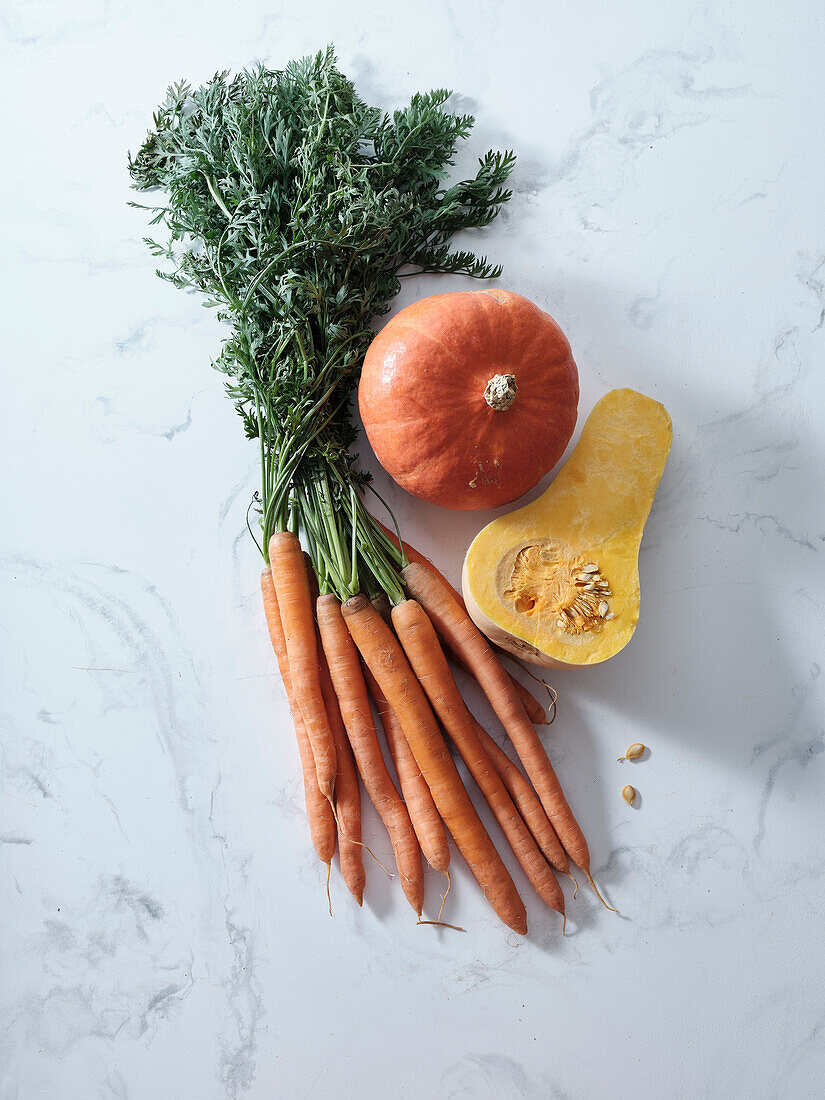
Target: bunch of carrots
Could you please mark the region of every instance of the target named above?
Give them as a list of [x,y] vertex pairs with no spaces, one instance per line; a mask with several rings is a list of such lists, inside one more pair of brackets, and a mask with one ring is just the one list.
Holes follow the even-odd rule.
[[[365,881],[358,775],[386,827],[404,893],[420,921],[424,902],[423,855],[434,870],[449,873],[448,831],[499,919],[519,934],[527,933],[526,908],[460,777],[446,740],[454,745],[536,893],[547,906],[565,916],[564,897],[553,870],[571,876],[570,860],[580,867],[593,885],[588,847],[532,723],[544,714],[539,704],[508,672],[468,615],[460,597],[438,571],[404,542],[401,547],[409,561],[400,571],[408,597],[390,607],[388,600],[357,594],[342,603],[334,594],[318,595],[311,563],[293,532],[274,533],[269,544],[270,568],[262,572],[261,585],[268,628],[291,710],[303,771],[306,805],[314,848],[329,870],[338,837],[341,872],[351,893],[361,905]],[[483,729],[464,703],[452,674],[447,654],[479,683],[516,749],[530,780]],[[386,765],[370,702],[379,716],[401,791],[396,788]]]
[[[343,878],[360,904],[365,884],[359,778],[388,830],[402,887],[419,920],[423,910],[423,856],[434,869],[449,873],[449,833],[497,914],[514,931],[526,933],[525,906],[458,773],[447,741],[456,748],[537,894],[562,915],[565,901],[553,871],[569,874],[571,860],[590,877],[588,848],[533,725],[546,717],[535,699],[505,671],[496,653],[472,623],[459,596],[436,570],[375,518],[364,504],[370,478],[356,469],[351,403],[375,317],[388,311],[405,275],[444,272],[475,278],[498,277],[501,268],[449,244],[455,232],[489,225],[511,194],[503,187],[515,163],[512,153],[487,152],[471,179],[445,184],[458,142],[468,136],[474,119],[445,109],[450,93],[442,89],[413,97],[408,107],[388,115],[364,102],[339,70],[332,48],[274,71],[260,66],[232,77],[221,72],[197,90],[183,83],[171,87],[129,169],[136,189],[161,193],[150,221],[168,230],[168,240],[146,242],[167,267],[157,273],[177,287],[200,293],[228,330],[215,366],[226,375],[227,391],[260,455],[261,485],[254,498],[264,570],[261,583],[268,627],[289,701],[300,754],[313,845],[329,870],[337,842]],[[526,776],[484,731],[466,707],[452,677],[450,661],[471,674],[482,688],[520,757]],[[371,705],[382,723],[400,791],[389,773]]]

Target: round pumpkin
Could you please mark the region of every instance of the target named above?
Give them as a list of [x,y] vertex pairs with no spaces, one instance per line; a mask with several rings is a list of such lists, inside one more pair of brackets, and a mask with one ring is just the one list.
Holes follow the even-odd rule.
[[533,487],[561,457],[575,427],[579,392],[577,369],[566,337],[553,319],[525,297],[495,288],[481,291],[447,293],[427,298],[403,309],[378,333],[365,356],[359,389],[359,409],[367,435],[378,460],[397,483],[417,497],[447,508],[469,510],[495,507],[513,501]]

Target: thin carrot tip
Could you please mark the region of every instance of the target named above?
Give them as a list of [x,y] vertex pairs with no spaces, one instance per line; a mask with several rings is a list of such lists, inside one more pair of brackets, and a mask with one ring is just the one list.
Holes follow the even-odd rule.
[[609,905],[601,895],[589,871],[585,871],[586,875],[595,893],[606,909],[618,914],[619,910]]
[[447,879],[447,889],[442,897],[441,905],[438,916],[438,920],[440,923],[446,902],[447,897],[451,889],[451,877],[448,869],[444,871],[444,873]]
[[465,928],[451,924],[438,920],[423,920],[419,918],[416,923],[418,925],[426,925],[446,927],[459,932],[466,932]]
[[330,886],[331,860],[325,865],[327,866],[326,883],[326,890],[328,903],[329,915],[332,919],[334,916],[331,900]]

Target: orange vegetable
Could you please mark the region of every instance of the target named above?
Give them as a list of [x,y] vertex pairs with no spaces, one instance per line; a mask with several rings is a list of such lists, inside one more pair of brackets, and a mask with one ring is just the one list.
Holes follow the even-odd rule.
[[477,724],[464,703],[450,671],[435,630],[421,606],[415,600],[407,600],[395,606],[392,612],[392,621],[411,666],[423,687],[437,716],[459,752],[535,891],[550,908],[564,915],[564,897],[552,870],[537,846],[536,842],[517,810],[501,778],[481,744],[476,731]]
[[570,876],[569,859],[539,799],[527,778],[480,724],[476,724],[476,733],[497,772],[501,777],[521,815],[549,863],[559,872]]
[[469,664],[515,747],[530,779],[569,857],[589,875],[590,856],[586,841],[568,805],[555,772],[517,694],[487,640],[441,582],[428,570],[413,562],[401,572],[409,593],[421,603],[438,631]]
[[370,670],[364,666],[363,670],[368,689],[382,723],[389,752],[396,770],[404,799],[423,854],[432,868],[444,874],[448,871],[450,860],[449,844],[444,825],[439,815],[428,786],[417,764],[398,720]]
[[[547,718],[544,709],[527,688],[511,675],[511,681],[521,700],[533,724],[547,724]],[[417,562],[433,572],[443,583],[461,606],[465,607],[464,601],[461,595],[431,561],[418,551],[409,543],[402,541],[401,544],[410,562]],[[468,675],[473,676],[472,671],[466,663],[447,647],[448,657]],[[397,535],[374,517],[373,519],[395,545],[400,546]]]
[[579,392],[578,375],[567,339],[554,320],[523,296],[498,289],[435,295],[404,308],[376,335],[365,356],[359,388],[359,411],[371,445],[383,467],[407,492],[452,510],[491,508],[513,501],[534,486],[560,458],[575,427]]
[[601,398],[587,419],[578,444],[547,490],[537,499],[493,520],[477,534],[465,556],[462,581],[466,610],[490,641],[524,660],[546,667],[585,667],[602,663],[618,653],[632,638],[640,616],[639,551],[643,533],[670,450],[673,432],[670,416],[660,403],[630,389],[615,389]]
[[320,791],[332,802],[337,765],[335,746],[320,687],[317,643],[309,581],[299,540],[290,531],[273,534],[269,544],[271,570],[287,649],[292,687],[312,749]]
[[[337,823],[339,859],[342,876],[350,892],[361,907],[366,880],[363,859],[363,846],[361,842],[361,802],[359,778],[322,647],[316,623],[316,644],[318,652],[320,686],[336,750],[337,770],[335,782],[335,807]],[[318,595],[318,585],[309,555],[303,554],[309,584],[311,599],[315,601]]]
[[292,715],[302,768],[305,800],[311,838],[319,859],[329,867],[335,848],[335,823],[330,803],[321,792],[318,784],[314,760],[302,718],[293,693],[287,651],[271,572],[267,569],[261,574],[261,587],[267,626]]
[[378,741],[357,650],[343,618],[339,599],[332,594],[319,597],[316,604],[318,624],[324,651],[345,727],[365,788],[388,831],[405,895],[419,918],[423,909],[424,883],[420,849],[408,812],[389,775]]
[[342,609],[348,627],[366,665],[371,671],[396,714],[422,773],[430,789],[438,811],[488,900],[502,921],[519,934],[526,934],[527,926],[525,908],[508,871],[485,829],[465,789],[425,695],[409,664],[397,638],[365,596],[360,595],[347,600]]

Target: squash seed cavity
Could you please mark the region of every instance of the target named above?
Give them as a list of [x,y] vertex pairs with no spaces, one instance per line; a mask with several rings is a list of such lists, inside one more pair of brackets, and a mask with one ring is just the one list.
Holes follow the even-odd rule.
[[513,562],[512,572],[503,596],[511,600],[515,613],[551,623],[561,632],[574,636],[601,630],[604,623],[616,618],[608,603],[613,594],[609,580],[602,573],[598,564],[583,556],[570,558],[556,545],[528,545],[518,551]]

